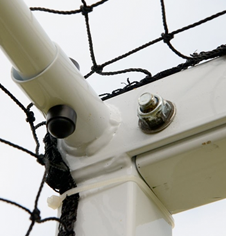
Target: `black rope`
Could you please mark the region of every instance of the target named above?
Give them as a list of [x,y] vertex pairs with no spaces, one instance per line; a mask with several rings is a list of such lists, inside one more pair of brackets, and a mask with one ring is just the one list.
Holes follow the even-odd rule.
[[170,41],[173,39],[174,35],[202,24],[214,19],[225,14],[226,11],[223,11],[206,18],[197,22],[182,28],[169,33],[166,17],[165,7],[164,0],[160,0],[162,15],[163,25],[165,33],[162,34],[162,37],[156,39],[147,43],[128,52],[111,60],[99,65],[97,64],[94,52],[92,37],[89,24],[89,20],[88,13],[92,12],[93,8],[107,2],[107,0],[98,2],[89,6],[87,5],[85,0],[81,0],[83,4],[80,9],[75,11],[76,12],[70,11],[71,12],[65,11],[59,11],[48,9],[39,8],[39,9],[35,8],[31,8],[31,10],[41,10],[50,12],[58,14],[67,14],[82,13],[85,17],[87,33],[88,40],[89,44],[90,54],[93,65],[90,72],[83,77],[87,78],[90,77],[93,73],[97,73],[104,76],[114,75],[131,72],[142,72],[150,76],[152,74],[148,71],[140,68],[132,68],[119,71],[103,72],[104,67],[117,61],[127,57],[151,45],[163,40],[174,53],[184,59],[189,60],[192,58],[185,55],[180,52],[174,47]]
[[36,144],[36,148],[35,151],[37,155],[39,155],[39,151],[40,145],[37,135],[35,125],[34,127],[35,116],[34,118],[34,114],[31,110],[30,112],[30,108],[34,105],[32,103],[27,106],[27,110],[26,115],[27,113],[27,118],[26,120],[29,124],[32,132],[33,138]]
[[[88,6],[85,0],[81,0],[82,4],[80,9],[65,11],[51,9],[40,7],[31,7],[30,11],[42,11],[51,13],[65,15],[80,14],[84,15],[90,54],[90,56],[92,63],[91,71],[84,77],[87,78],[96,73],[105,76],[110,76],[124,73],[135,72],[145,73],[146,77],[139,81],[130,82],[127,78],[127,84],[122,88],[114,90],[112,93],[107,93],[101,94],[102,100],[105,100],[129,91],[136,88],[158,80],[188,68],[189,67],[194,66],[202,61],[226,55],[226,45],[223,45],[211,51],[198,53],[194,53],[189,56],[184,55],[175,48],[171,42],[175,35],[200,25],[225,14],[226,10],[220,12],[196,22],[171,32],[169,32],[167,21],[165,5],[164,0],[160,0],[164,33],[158,38],[148,42],[125,53],[101,64],[97,63],[93,42],[89,20],[89,15],[94,9],[94,8],[103,4],[109,0],[100,1]],[[0,201],[13,205],[27,212],[30,216],[30,224],[27,231],[26,236],[29,236],[35,223],[42,223],[54,220],[55,221],[59,222],[59,232],[58,236],[75,236],[74,225],[76,221],[78,204],[79,198],[79,194],[75,194],[67,197],[63,202],[62,210],[60,218],[52,217],[41,219],[40,212],[38,208],[38,204],[43,187],[45,182],[53,189],[61,194],[70,189],[76,187],[76,184],[71,176],[69,168],[63,160],[59,151],[57,148],[57,140],[47,133],[44,139],[45,149],[45,155],[39,154],[40,145],[36,131],[40,127],[46,125],[46,122],[42,122],[36,125],[34,124],[35,120],[34,114],[31,110],[33,104],[31,103],[26,107],[2,85],[0,83],[0,89],[6,93],[26,114],[26,121],[29,123],[33,138],[36,144],[35,153],[32,152],[20,146],[0,138],[0,142],[4,143],[12,147],[20,150],[32,156],[34,156],[41,165],[45,166],[45,171],[35,198],[33,211],[32,211],[13,201],[11,201],[0,197]],[[123,59],[148,47],[161,41],[165,42],[173,53],[186,60],[185,63],[182,63],[177,66],[161,72],[153,76],[147,69],[137,68],[131,68],[114,71],[103,71],[105,67],[111,64]]]
[[107,72],[103,72],[97,73],[105,76],[109,76],[121,74],[131,72],[140,72],[145,74],[149,76],[151,76],[151,73],[149,71],[139,68],[131,68],[127,69],[118,71]]
[[[30,10],[33,11],[41,11],[49,13],[57,14],[62,15],[71,15],[75,14],[82,13],[82,8],[76,10],[64,11],[52,9],[41,7],[30,7]],[[104,3],[108,1],[109,0],[104,0],[97,2],[87,7],[93,8],[103,4]]]
[[40,7],[30,7],[30,10],[33,11],[41,11],[55,14],[68,15],[76,14],[81,12],[81,10],[80,9],[76,10],[67,11],[63,11],[51,9]]
[[82,1],[83,5],[81,7],[81,11],[85,18],[85,21],[87,34],[89,46],[90,55],[93,65],[94,68],[98,68],[94,52],[92,37],[90,29],[89,20],[88,12],[89,14],[92,10],[92,7],[88,7],[85,1],[83,0]]
[[[38,202],[45,182],[47,178],[46,176],[48,176],[48,178],[53,178],[49,172],[50,166],[48,159],[46,158],[49,154],[50,153],[43,155],[39,155],[39,150],[40,144],[36,133],[36,129],[44,125],[45,125],[46,122],[42,122],[35,126],[34,124],[35,118],[34,113],[30,110],[33,105],[32,103],[27,106],[27,108],[24,107],[22,103],[20,103],[18,99],[15,98],[4,86],[0,84],[0,89],[6,93],[25,113],[27,117],[26,120],[29,124],[32,132],[33,138],[35,140],[36,146],[36,153],[34,153],[20,146],[0,138],[0,142],[4,143],[18,149],[35,157],[36,157],[38,162],[46,167],[44,174],[37,193],[34,203],[34,208],[32,212],[28,209],[17,203],[0,197],[0,201],[7,202],[5,203],[11,204],[20,208],[24,210],[28,213],[30,214],[30,218],[31,222],[25,236],[29,236],[32,230],[35,223],[41,223],[52,220],[55,220],[59,222],[61,226],[61,230],[67,233],[64,235],[72,235],[73,229],[68,230],[66,223],[63,220],[52,217],[41,220],[40,211],[38,208]],[[59,169],[57,165],[57,163],[53,163],[54,168]],[[63,163],[65,168],[69,171],[69,170],[65,163]],[[62,187],[62,189],[67,188],[68,188],[67,184],[66,186]],[[61,179],[66,183],[65,178]],[[67,173],[68,176],[71,173]]]
[[136,85],[132,84],[128,84],[123,88],[112,91],[112,93],[106,93],[98,95],[102,98],[103,101],[122,94],[131,90],[153,82],[166,77],[167,76],[177,73],[188,68],[192,66],[194,66],[204,60],[207,60],[226,55],[226,45],[222,45],[211,51],[196,53],[192,54],[190,59],[184,63],[180,64],[177,66],[163,71],[153,76],[154,77],[147,76],[143,79],[139,81],[134,81]]
[[42,219],[36,222],[39,223],[43,223],[51,221],[55,221],[59,223],[63,226],[66,233],[69,234],[74,233],[72,231],[67,228],[67,226],[63,221],[56,217],[50,217]]
[[25,211],[29,214],[31,214],[31,211],[30,210],[15,202],[7,199],[1,198],[0,197],[0,201],[5,202],[9,204],[13,205]]
[[217,13],[211,16],[205,18],[199,21],[194,23],[181,28],[171,32],[171,34],[175,35],[176,34],[180,33],[187,30],[198,26],[209,21],[210,21],[223,15],[226,14],[226,10],[223,11],[218,13]]
[[[93,8],[98,6],[108,1],[106,0],[100,1],[91,5],[87,5],[85,0],[80,0],[83,4],[80,9],[72,11],[61,11],[49,9],[32,7],[30,8],[32,11],[37,10],[49,12],[57,14],[72,14],[81,13],[85,16],[87,33],[90,51],[90,54],[93,65],[90,72],[83,77],[87,78],[96,73],[104,76],[107,75],[115,75],[130,72],[137,71],[136,68],[128,69],[113,72],[103,72],[104,67],[117,61],[125,58],[141,50],[162,40],[163,40],[174,53],[184,59],[189,60],[192,58],[185,55],[180,52],[172,45],[170,41],[174,36],[174,35],[202,24],[214,19],[225,14],[226,12],[225,10],[221,12],[215,14],[211,16],[189,25],[177,30],[173,31],[169,33],[166,17],[165,7],[164,0],[160,0],[162,15],[163,25],[165,33],[163,33],[161,37],[151,41],[126,53],[119,56],[102,64],[98,65],[96,61],[92,39],[90,30],[88,14],[92,12]],[[152,75],[149,71],[139,68],[138,68],[140,72],[148,72],[144,74]]]
[[35,223],[35,221],[32,221],[30,224],[30,225],[27,232],[25,236],[29,236],[32,230]]
[[[36,146],[35,153],[36,153],[35,157],[38,157],[39,153],[40,144],[36,133],[36,129],[34,125],[34,123],[35,119],[34,114],[30,109],[33,105],[31,102],[27,107],[27,108],[11,93],[1,84],[0,85],[0,89],[6,93],[14,102],[26,115],[27,116],[26,121],[29,123]],[[2,139],[0,139],[0,142],[7,144],[13,147],[21,150],[33,156],[35,154],[30,151],[25,149],[24,148],[10,142]]]
[[141,50],[145,49],[145,48],[150,46],[156,43],[161,41],[162,39],[162,37],[158,38],[149,42],[138,47],[128,52],[117,57],[102,64],[103,68],[104,67],[111,64],[116,62],[129,56],[135,53],[136,53]]
[[175,47],[172,47],[174,46],[170,43],[172,42],[167,42],[168,47],[172,50],[175,54],[184,59],[188,59],[187,60],[191,59],[191,57],[189,57],[183,54],[177,50],[176,51]]
[[[124,70],[124,72],[120,71],[112,72],[102,72],[103,68],[108,65],[125,58],[143,49],[163,40],[175,54],[184,59],[189,60],[192,58],[185,55],[184,55],[173,47],[173,46],[170,42],[171,38],[172,40],[175,34],[176,34],[184,31],[197,26],[213,19],[225,14],[226,12],[226,11],[223,11],[219,13],[215,14],[200,21],[182,28],[177,30],[170,33],[168,32],[168,28],[166,18],[165,8],[164,1],[160,0],[161,3],[162,13],[163,24],[165,32],[160,36],[163,36],[147,43],[128,52],[111,60],[97,66],[95,63],[91,69],[91,72],[84,76],[87,78],[89,77],[95,72],[101,75],[115,75],[117,74],[131,72],[131,70],[130,69]],[[91,33],[90,36],[88,33],[88,38],[92,38],[91,37]],[[93,47],[93,45],[92,44],[91,47],[91,51]],[[93,51],[90,52],[94,55]],[[151,75],[150,71],[149,74],[147,75]],[[89,43],[90,43],[90,39],[89,39]],[[91,57],[92,59],[92,54]]]
[[[70,214],[74,214],[74,218],[69,221],[71,225],[68,225],[68,221],[65,221],[65,219],[61,219],[54,217],[49,217],[41,220],[40,211],[38,208],[38,203],[44,184],[48,175],[50,178],[55,178],[55,175],[50,176],[49,175],[52,175],[49,172],[50,165],[47,164],[46,167],[44,174],[37,193],[34,203],[34,208],[32,212],[28,209],[17,203],[13,201],[7,200],[9,199],[0,198],[0,201],[16,206],[30,214],[30,218],[31,222],[25,236],[29,236],[32,230],[35,223],[43,223],[49,221],[56,221],[60,223],[60,232],[62,232],[65,234],[60,234],[58,235],[70,236],[75,235],[73,229],[77,214],[77,209],[79,196],[78,194],[70,196],[70,199],[73,199],[73,202],[69,202],[69,206],[67,202],[68,198],[64,199],[66,200],[67,208],[73,209],[73,212]],[[71,176],[68,181],[67,180],[66,182],[64,177],[63,180],[65,182],[61,182],[62,187],[63,191],[67,191],[69,189],[73,186],[74,187],[76,186]],[[71,173],[67,173],[67,177],[69,177]],[[62,206],[65,207],[65,201]],[[49,162],[45,161],[44,161],[45,164]],[[67,184],[69,180],[70,184]],[[75,199],[76,197],[76,201],[74,201]],[[68,210],[67,213],[68,215]]]
[[[54,190],[62,194],[68,190],[76,187],[77,186],[74,181],[71,175],[68,167],[62,158],[60,153],[57,148],[57,139],[53,137],[48,133],[47,133],[44,139],[45,146],[45,150],[44,163],[46,167],[48,173],[45,180],[48,185]],[[58,236],[74,236],[74,224],[77,218],[77,211],[79,198],[79,194],[75,194],[66,198],[63,203],[60,221],[64,223],[59,225],[59,232]],[[65,225],[67,229],[65,232]]]
[[18,99],[11,93],[1,84],[0,85],[0,89],[4,92],[18,105],[25,113],[26,114],[27,113],[27,109],[24,107],[22,103],[20,103]]
[[38,201],[40,197],[41,191],[42,191],[45,180],[46,170],[45,171],[41,182],[35,199],[34,208],[30,215],[31,224],[30,225],[26,234],[26,236],[29,236],[31,231],[32,231],[33,227],[35,224],[37,222],[41,220],[40,211],[38,208]]
[[168,35],[168,27],[166,19],[166,15],[165,8],[164,0],[160,0],[161,7],[162,11],[162,15],[163,25],[165,32],[166,35]]
[[162,12],[162,16],[164,31],[166,31],[162,34],[163,42],[167,44],[168,46],[175,54],[184,59],[189,59],[191,58],[184,55],[177,50],[173,46],[170,42],[172,38],[173,40],[174,35],[172,33],[170,34],[169,35],[168,28],[166,17],[165,7],[164,0],[160,0]]
[[35,130],[41,127],[42,126],[46,126],[46,121],[44,121],[40,123],[35,126],[34,125]]
[[89,18],[88,14],[91,12],[92,12],[93,8],[92,6],[87,6],[86,1],[84,0],[82,0],[83,5],[81,7],[81,11],[85,18],[86,27],[88,40],[90,55],[92,62],[93,66],[91,68],[91,72],[89,72],[86,76],[85,74],[85,78],[87,78],[93,74],[94,72],[101,75],[106,76],[108,76],[120,74],[131,72],[141,72],[147,75],[151,76],[151,74],[149,71],[139,68],[131,68],[118,71],[104,72],[103,73],[103,68],[107,65],[114,62],[108,62],[101,65],[99,65],[97,64],[95,56],[93,43],[91,31],[90,29]]
[[100,1],[95,3],[90,6],[92,7],[96,7],[101,5],[110,0],[102,0]]
[[39,187],[35,200],[34,207],[34,211],[37,209],[38,205],[38,201],[40,197],[42,189],[43,189],[44,183],[45,183],[46,175],[48,172],[48,168],[46,168],[44,173],[43,176],[42,180]]
[[32,221],[30,225],[26,234],[27,236],[30,233],[35,223],[44,223],[50,221],[55,221],[61,224],[68,233],[70,233],[72,232],[68,230],[66,224],[59,219],[60,218],[54,217],[49,217],[42,219],[41,219],[40,215],[40,211],[38,210],[37,209],[32,212],[30,210],[23,206],[13,201],[7,200],[9,199],[0,198],[0,201],[5,202],[5,203],[13,205],[23,210],[29,214],[30,216],[30,220]]
[[5,140],[1,138],[0,137],[0,142],[1,142],[10,146],[17,149],[29,154],[30,155],[37,158],[39,157],[34,153],[29,150],[28,150],[24,148],[9,141]]

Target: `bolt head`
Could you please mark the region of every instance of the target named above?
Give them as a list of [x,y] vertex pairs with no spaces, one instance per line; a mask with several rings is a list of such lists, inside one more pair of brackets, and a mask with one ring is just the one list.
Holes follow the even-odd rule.
[[140,107],[140,110],[145,113],[150,111],[154,109],[155,108],[157,104],[157,100],[155,96],[147,92],[143,94],[138,98],[138,103]]
[[146,93],[142,94],[138,99],[138,102],[140,106],[143,106],[149,104],[151,102],[152,102],[154,96],[152,94],[148,93]]

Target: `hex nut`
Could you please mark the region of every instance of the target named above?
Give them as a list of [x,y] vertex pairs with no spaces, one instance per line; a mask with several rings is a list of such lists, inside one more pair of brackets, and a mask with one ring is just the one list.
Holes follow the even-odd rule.
[[149,93],[143,93],[138,99],[138,104],[139,104],[137,113],[139,118],[138,124],[142,131],[149,134],[152,133],[156,133],[161,131],[167,127],[172,121],[175,116],[175,106],[172,102],[165,100],[161,97],[157,95],[153,95]]

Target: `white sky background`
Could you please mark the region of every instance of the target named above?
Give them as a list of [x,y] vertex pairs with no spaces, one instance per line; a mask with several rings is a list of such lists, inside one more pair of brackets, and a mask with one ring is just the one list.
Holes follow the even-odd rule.
[[[106,3],[94,9],[90,16],[90,23],[97,63],[102,63],[137,47],[160,36],[163,31],[162,20],[159,0],[110,0]],[[33,208],[34,201],[44,170],[35,160],[35,158],[0,143],[0,196],[17,202],[30,209]],[[46,13],[34,12],[35,15],[52,40],[59,44],[66,54],[79,62],[82,75],[88,73],[91,67],[84,18],[80,14],[69,16],[63,16]],[[173,232],[173,236],[195,236],[206,235],[225,236],[226,214],[226,201],[219,202],[188,211],[180,214],[174,215],[176,226]],[[226,33],[225,29],[226,15],[221,17],[196,28],[177,35],[171,42],[180,51],[186,55],[196,52],[211,50],[225,43]],[[169,31],[173,31],[186,25],[226,9],[226,1],[220,0],[166,0],[166,8]],[[161,42],[107,67],[103,71],[119,70],[134,67],[140,67],[148,70],[153,74],[185,62],[170,51],[166,45]],[[0,137],[25,147],[33,151],[35,146],[28,125],[25,121],[25,117],[22,111],[4,94],[0,91],[1,110]],[[0,235],[23,236],[27,230],[30,223],[28,214],[10,205],[0,202]],[[108,92],[124,86],[122,83],[128,78],[139,81],[145,77],[140,73],[129,73],[124,75],[109,77],[102,77],[95,74],[88,80],[98,94]],[[0,82],[10,90],[24,105],[28,105],[29,101],[11,79],[10,75],[11,65],[7,59],[0,50]],[[49,8],[65,10],[78,9],[82,3],[77,0],[26,0],[27,6],[41,6]],[[42,217],[55,216],[56,212],[48,208],[46,202],[47,197],[52,195],[53,191],[46,186],[39,202]],[[46,235],[55,235],[55,222],[36,225],[30,235],[34,236]],[[36,111],[37,121],[43,121],[42,115]],[[39,132],[41,141],[45,130],[43,129]],[[96,1],[87,1],[90,5]]]

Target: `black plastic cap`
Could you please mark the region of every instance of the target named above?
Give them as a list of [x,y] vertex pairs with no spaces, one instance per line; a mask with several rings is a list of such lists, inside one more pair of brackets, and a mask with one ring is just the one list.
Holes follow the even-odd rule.
[[69,136],[75,131],[76,125],[77,115],[75,111],[70,107],[66,105],[57,105],[51,108],[50,108],[47,114],[47,128],[50,134],[56,138],[61,139],[65,138]]

